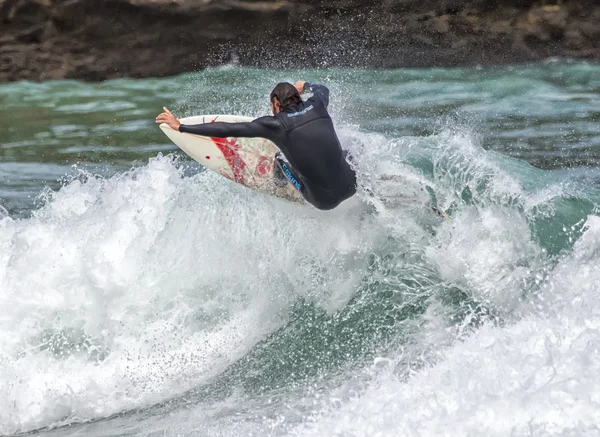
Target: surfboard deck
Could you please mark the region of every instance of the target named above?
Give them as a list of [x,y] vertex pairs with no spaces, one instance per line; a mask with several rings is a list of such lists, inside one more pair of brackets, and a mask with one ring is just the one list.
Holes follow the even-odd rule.
[[[259,192],[297,203],[306,203],[298,191],[289,183],[282,187],[276,184],[273,171],[274,164],[273,159],[278,149],[271,141],[261,138],[214,138],[176,131],[164,123],[159,126],[170,140],[188,155],[204,167],[239,184]],[[217,122],[249,122],[254,119],[250,117],[231,115],[201,115],[179,119],[181,123],[190,125]]]

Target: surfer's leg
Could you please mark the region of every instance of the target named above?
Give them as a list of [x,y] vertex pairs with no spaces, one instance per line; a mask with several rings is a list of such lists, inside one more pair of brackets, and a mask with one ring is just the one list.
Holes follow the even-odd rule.
[[278,174],[283,175],[285,182],[289,182],[295,187],[305,200],[316,208],[322,210],[329,210],[334,208],[345,199],[337,199],[333,200],[329,199],[325,195],[325,200],[322,195],[317,197],[307,186],[303,184],[291,165],[284,158],[281,153],[278,152],[275,156],[274,161],[274,169],[275,177],[276,179]]
[[276,185],[280,187],[284,187],[288,184],[288,180],[283,171],[280,160],[280,156],[281,152],[277,152],[273,159],[273,166],[274,180]]
[[276,184],[280,185],[280,182],[291,183],[302,195],[304,191],[303,186],[298,177],[289,163],[282,157],[280,151],[275,155],[274,162],[274,175]]

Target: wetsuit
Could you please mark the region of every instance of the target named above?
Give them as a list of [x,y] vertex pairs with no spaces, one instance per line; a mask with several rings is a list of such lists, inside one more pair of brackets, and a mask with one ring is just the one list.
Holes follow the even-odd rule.
[[356,191],[356,175],[346,160],[327,110],[329,99],[329,91],[325,86],[305,83],[305,90],[313,91],[313,97],[296,105],[286,106],[278,115],[262,117],[246,123],[233,123],[219,122],[194,125],[180,125],[179,131],[218,138],[233,137],[261,137],[269,139],[281,150],[288,162],[279,159],[279,164],[290,181],[300,192],[306,200],[318,209],[327,210],[337,207],[340,203],[354,195]]

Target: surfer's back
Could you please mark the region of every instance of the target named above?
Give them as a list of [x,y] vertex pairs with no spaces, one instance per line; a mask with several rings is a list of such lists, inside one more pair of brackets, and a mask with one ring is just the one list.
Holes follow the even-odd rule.
[[314,96],[307,100],[284,108],[274,116],[282,126],[282,130],[278,134],[274,141],[283,153],[304,183],[312,199],[307,199],[317,207],[323,209],[331,209],[355,193],[356,178],[354,172],[346,160],[331,119],[327,111],[328,97],[329,93],[326,87],[319,85],[311,85],[315,91]]

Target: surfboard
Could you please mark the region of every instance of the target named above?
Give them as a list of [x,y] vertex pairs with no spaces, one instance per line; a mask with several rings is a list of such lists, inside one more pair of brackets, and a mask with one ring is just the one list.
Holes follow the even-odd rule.
[[[271,141],[261,138],[214,138],[176,131],[164,123],[159,126],[171,141],[193,159],[207,169],[250,189],[297,203],[306,203],[298,191],[289,182],[284,186],[276,185],[273,170],[273,159],[278,149]],[[254,119],[250,117],[231,115],[201,115],[179,119],[181,123],[190,125],[217,122],[249,122]]]

